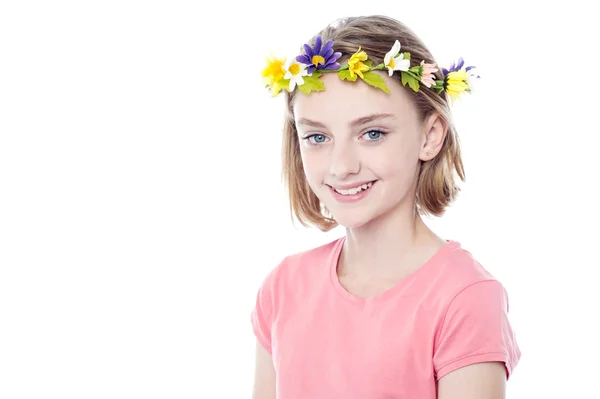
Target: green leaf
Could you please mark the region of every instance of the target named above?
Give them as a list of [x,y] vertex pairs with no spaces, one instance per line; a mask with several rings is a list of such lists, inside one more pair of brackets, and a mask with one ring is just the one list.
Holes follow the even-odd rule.
[[403,59],[407,59],[410,60],[411,58],[411,54],[408,52],[404,52],[403,55]]
[[419,90],[420,85],[418,80],[413,78],[410,78],[408,82],[410,87],[416,92],[420,91]]
[[374,87],[379,88],[385,92],[389,94],[389,90],[383,78],[378,74],[374,72],[364,72],[363,75],[364,75],[364,79],[363,80],[368,84]]
[[318,77],[322,74],[318,74],[313,73],[312,76],[304,76],[304,84],[297,86],[303,93],[308,94],[312,91],[324,91],[325,87],[323,81]]
[[368,60],[362,63],[366,65],[370,68],[371,68],[372,64],[372,60]]
[[403,86],[407,86],[406,85],[408,82],[408,78],[411,76],[409,75],[403,71],[401,71],[401,81]]
[[337,73],[340,79],[345,80],[352,81],[352,82],[356,81],[357,75],[351,76],[349,70],[343,70]]
[[432,89],[433,88],[437,90],[438,89],[442,89],[443,91],[444,84],[444,80],[434,80],[434,85],[432,85]]
[[410,68],[409,71],[413,72],[417,77],[418,77],[422,76],[423,68],[422,66],[418,65]]
[[419,81],[410,73],[406,71],[402,71],[401,75],[401,79],[403,86],[409,85],[413,91],[418,92],[419,88]]
[[420,76],[415,74],[412,70],[412,68],[407,71],[404,71],[402,72],[412,77],[417,80],[420,80]]
[[438,94],[444,91],[444,80],[435,80],[434,83],[435,84],[430,87],[435,90]]

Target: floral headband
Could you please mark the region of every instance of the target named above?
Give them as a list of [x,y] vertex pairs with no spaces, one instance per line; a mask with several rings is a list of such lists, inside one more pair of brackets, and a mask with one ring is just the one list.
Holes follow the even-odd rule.
[[391,77],[395,71],[400,71],[402,86],[408,85],[413,91],[418,92],[420,84],[432,89],[439,93],[446,92],[453,101],[464,92],[472,92],[475,80],[480,78],[474,71],[475,67],[471,66],[464,68],[464,61],[461,56],[455,65],[454,61],[448,69],[442,68],[443,80],[435,80],[436,64],[430,64],[423,61],[418,65],[410,67],[410,52],[400,53],[401,45],[397,39],[389,52],[385,55],[383,63],[373,66],[366,53],[360,47],[350,58],[345,66],[341,67],[337,61],[342,54],[333,50],[333,40],[329,40],[323,46],[321,37],[317,36],[313,47],[304,44],[305,53],[289,60],[272,56],[267,59],[267,66],[263,69],[262,74],[266,86],[274,96],[278,95],[283,88],[290,92],[297,88],[307,95],[312,91],[324,91],[325,87],[321,77],[325,73],[336,72],[340,79],[355,82],[359,76],[365,83],[390,93],[383,77],[372,71],[387,70]]

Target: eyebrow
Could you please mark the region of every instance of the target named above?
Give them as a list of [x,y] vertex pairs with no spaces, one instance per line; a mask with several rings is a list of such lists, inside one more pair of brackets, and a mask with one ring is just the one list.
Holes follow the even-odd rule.
[[[349,125],[350,127],[354,127],[366,124],[372,122],[376,120],[388,118],[393,118],[395,114],[383,113],[377,113],[358,118],[350,122]],[[326,128],[326,125],[322,123],[317,121],[313,121],[307,118],[300,118],[297,122],[297,124],[310,126],[318,128]]]

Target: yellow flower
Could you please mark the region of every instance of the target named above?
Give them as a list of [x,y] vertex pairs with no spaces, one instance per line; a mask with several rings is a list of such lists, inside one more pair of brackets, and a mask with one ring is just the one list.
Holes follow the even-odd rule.
[[464,70],[460,70],[458,71],[450,72],[446,77],[447,82],[446,91],[453,101],[460,96],[460,94],[468,89],[467,78],[467,72]]
[[368,58],[367,54],[359,47],[358,51],[352,55],[348,62],[348,69],[351,77],[353,78],[357,75],[364,79],[363,72],[369,71],[369,66],[365,65],[362,61],[366,61]]
[[283,79],[286,72],[284,68],[284,65],[286,61],[286,58],[278,58],[274,56],[267,57],[267,66],[263,70],[261,74],[263,77],[265,83],[270,86],[273,96],[277,95],[281,90],[281,86],[278,82]]

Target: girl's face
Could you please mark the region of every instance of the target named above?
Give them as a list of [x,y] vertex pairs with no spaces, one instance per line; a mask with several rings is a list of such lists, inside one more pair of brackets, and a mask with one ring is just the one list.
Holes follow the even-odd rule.
[[398,208],[414,206],[414,191],[420,159],[431,159],[426,154],[426,126],[419,121],[417,111],[405,89],[397,81],[381,72],[391,93],[386,93],[363,82],[348,82],[340,80],[335,73],[325,73],[322,77],[327,90],[306,95],[300,92],[296,94],[293,110],[305,175],[310,187],[339,224],[348,228],[356,228]]

